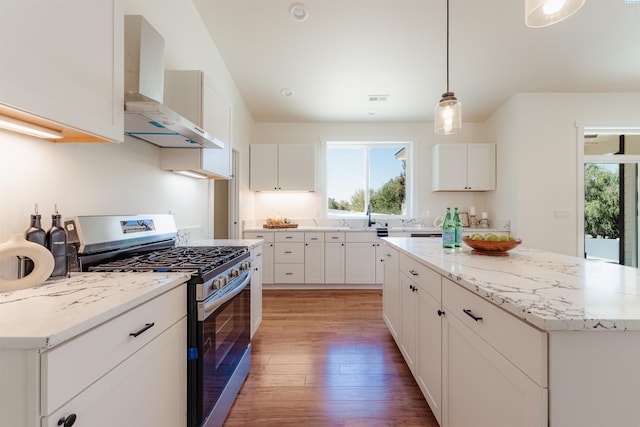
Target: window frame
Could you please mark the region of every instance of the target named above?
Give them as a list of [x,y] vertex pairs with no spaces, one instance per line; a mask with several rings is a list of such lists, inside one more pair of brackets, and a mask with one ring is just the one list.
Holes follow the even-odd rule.
[[336,213],[328,209],[328,197],[329,177],[328,170],[329,166],[328,161],[328,152],[331,147],[338,146],[345,149],[354,148],[364,149],[366,152],[366,175],[363,180],[366,184],[365,193],[365,197],[368,197],[370,172],[369,153],[369,148],[400,147],[405,149],[405,213],[397,215],[391,214],[371,214],[377,219],[383,220],[404,219],[412,219],[414,194],[415,191],[414,186],[413,171],[414,167],[413,150],[414,142],[410,140],[382,140],[378,141],[374,140],[333,139],[324,141],[323,147],[324,167],[324,195],[322,204],[324,213],[327,219],[349,220],[350,219],[367,219],[366,212],[355,212],[343,211],[343,213]]

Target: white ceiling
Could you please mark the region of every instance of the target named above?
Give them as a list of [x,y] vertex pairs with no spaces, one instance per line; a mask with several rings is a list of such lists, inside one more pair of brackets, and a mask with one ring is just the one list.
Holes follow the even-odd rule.
[[[433,121],[433,107],[446,89],[446,0],[199,0],[194,0],[230,72],[257,122],[348,121]],[[619,92],[640,91],[640,4],[627,3],[623,0],[588,0],[582,9],[565,21],[545,28],[531,29],[524,25],[524,0],[450,0],[450,88],[463,104],[463,122],[483,122],[513,94],[521,92]],[[299,23],[291,18],[288,8],[298,1],[308,8],[308,19]],[[369,102],[369,95],[390,95],[386,102]],[[280,94],[282,88],[291,88],[295,94],[288,98]],[[370,109],[378,110],[374,116],[367,114]]]

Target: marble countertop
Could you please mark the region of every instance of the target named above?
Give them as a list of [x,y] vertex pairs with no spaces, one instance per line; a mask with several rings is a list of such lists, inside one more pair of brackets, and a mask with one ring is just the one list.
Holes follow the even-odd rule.
[[640,270],[634,268],[531,249],[521,245],[510,251],[507,257],[496,257],[471,254],[471,248],[443,249],[439,239],[419,239],[389,237],[383,239],[401,251],[422,262],[446,277],[520,318],[546,331],[615,331],[640,330]]
[[0,349],[43,349],[50,348],[78,335],[187,281],[190,275],[183,273],[74,273],[71,278],[51,279],[38,287],[9,292],[0,292]]
[[[315,231],[322,232],[376,232],[379,227],[377,226],[368,227],[364,226],[360,227],[354,226],[300,226],[296,228],[278,228],[274,229],[264,228],[245,228],[243,232],[311,232]],[[434,227],[412,226],[390,226],[381,228],[387,228],[388,232],[426,233],[441,233],[443,229]],[[500,233],[510,232],[506,229],[484,228],[471,228],[465,227],[463,230],[464,234],[469,234],[477,232],[479,233],[502,232]]]
[[201,239],[189,243],[187,246],[246,246],[251,249],[257,246],[264,241],[261,239]]

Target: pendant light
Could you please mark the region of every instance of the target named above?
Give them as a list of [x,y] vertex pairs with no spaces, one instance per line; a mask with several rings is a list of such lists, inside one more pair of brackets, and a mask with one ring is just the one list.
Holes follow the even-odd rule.
[[447,22],[446,27],[447,31],[446,58],[446,72],[447,88],[441,99],[434,109],[434,130],[436,134],[443,135],[454,133],[461,129],[462,122],[461,117],[461,104],[456,98],[454,93],[449,90],[449,0],[447,0]]
[[548,26],[561,21],[569,17],[579,10],[584,4],[586,0],[525,0],[525,22],[528,27],[537,28]]

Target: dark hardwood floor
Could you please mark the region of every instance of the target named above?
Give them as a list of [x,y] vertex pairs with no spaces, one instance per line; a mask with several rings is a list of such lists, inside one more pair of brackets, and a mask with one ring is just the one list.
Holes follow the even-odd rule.
[[342,426],[352,427],[405,426],[438,427],[437,423],[401,355],[382,318],[382,296],[379,290],[265,290],[263,296],[263,322],[253,339],[252,366],[249,375],[238,396],[225,423],[224,427],[271,426],[285,427]]

